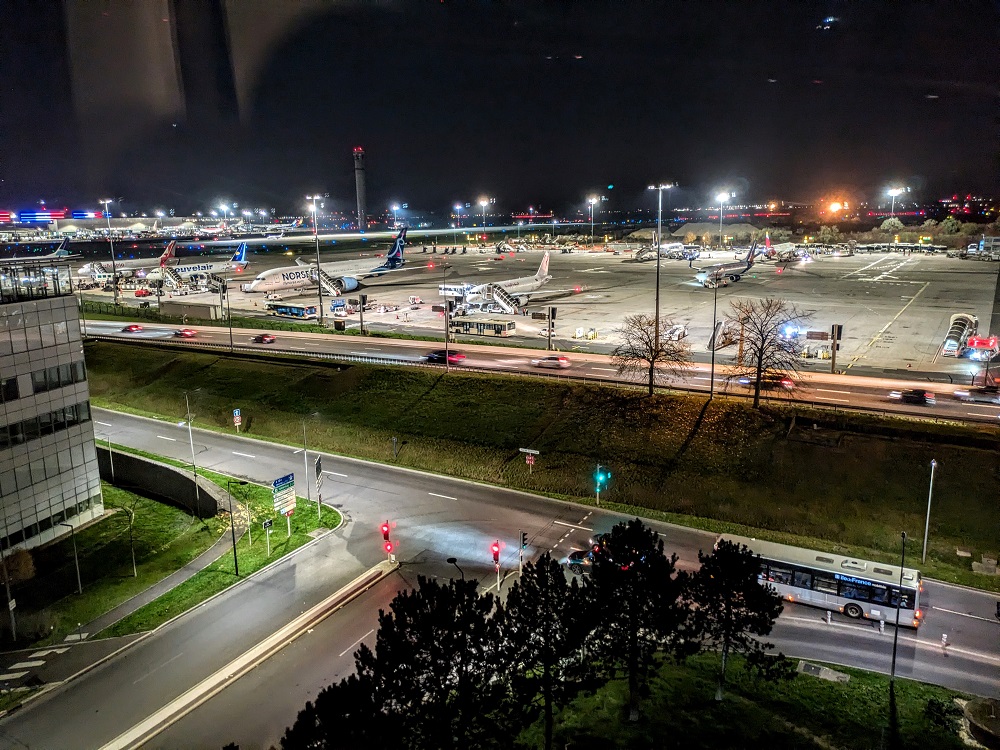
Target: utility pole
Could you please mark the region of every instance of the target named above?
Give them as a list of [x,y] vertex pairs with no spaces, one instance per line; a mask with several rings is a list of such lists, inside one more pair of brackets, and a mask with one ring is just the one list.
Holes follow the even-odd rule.
[[189,398],[189,393],[185,391],[186,416],[189,435],[189,440],[192,462],[192,468],[195,487],[195,492],[196,506],[200,504],[200,495],[199,491],[197,470],[193,440],[192,423],[192,415],[190,411]]
[[836,360],[842,326],[833,323],[831,330],[831,373],[836,375]]
[[936,460],[930,461],[931,473],[929,487],[927,510],[925,524],[925,531],[923,543],[922,559],[922,563],[926,563],[926,558],[928,543],[929,527],[929,523],[933,491],[933,487],[935,472],[937,464]]

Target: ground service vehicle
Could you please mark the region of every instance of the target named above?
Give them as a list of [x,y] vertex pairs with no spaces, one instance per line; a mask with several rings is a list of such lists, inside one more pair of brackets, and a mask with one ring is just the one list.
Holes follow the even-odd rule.
[[918,628],[923,618],[921,573],[916,570],[883,563],[855,559],[834,554],[742,537],[726,535],[718,538],[746,546],[761,557],[760,584],[770,584],[785,600],[839,612],[856,619],[865,618],[895,623],[897,606],[899,610],[899,624],[906,627]]
[[317,307],[314,305],[298,305],[281,302],[270,302],[265,306],[269,314],[282,317],[286,317],[298,319],[317,319]]
[[152,292],[150,290],[143,288],[135,289],[134,296],[139,298],[143,297],[152,296]]

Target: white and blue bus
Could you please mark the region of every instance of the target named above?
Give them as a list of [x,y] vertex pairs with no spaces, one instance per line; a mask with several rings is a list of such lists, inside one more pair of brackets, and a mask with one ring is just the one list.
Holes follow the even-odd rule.
[[297,319],[314,319],[318,318],[317,311],[316,305],[299,305],[282,302],[269,302],[266,306],[267,311],[272,315]]
[[897,565],[862,560],[755,539],[725,535],[719,538],[746,546],[761,557],[760,583],[770,585],[787,601],[840,612],[854,619],[866,618],[895,624],[897,607],[899,607],[899,625],[918,629],[923,617],[920,600],[922,592],[921,573],[914,569],[902,568]]

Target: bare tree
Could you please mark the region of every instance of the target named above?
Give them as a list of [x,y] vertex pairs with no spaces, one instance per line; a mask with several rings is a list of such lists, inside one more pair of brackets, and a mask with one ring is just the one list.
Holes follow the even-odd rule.
[[797,337],[787,335],[789,327],[797,327],[806,321],[806,315],[785,301],[773,298],[766,298],[761,300],[737,299],[731,302],[731,311],[725,316],[732,327],[740,331],[738,349],[734,359],[734,376],[748,378],[754,389],[753,408],[759,407],[761,385],[766,375],[783,376],[800,371],[800,348]]
[[617,330],[623,341],[612,351],[612,361],[620,375],[637,379],[648,378],[648,394],[653,395],[655,385],[670,376],[681,376],[687,371],[690,361],[690,348],[670,330],[676,326],[670,319],[660,319],[658,334],[656,319],[651,315],[637,314],[625,318],[622,327]]

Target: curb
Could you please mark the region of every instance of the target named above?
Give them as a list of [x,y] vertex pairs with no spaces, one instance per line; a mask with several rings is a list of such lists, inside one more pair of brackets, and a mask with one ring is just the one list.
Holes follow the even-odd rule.
[[301,635],[352,601],[398,568],[398,563],[382,562],[360,575],[345,586],[268,637],[252,649],[227,664],[170,703],[103,746],[101,750],[121,750],[138,747],[178,720],[209,700],[245,674],[295,640]]

